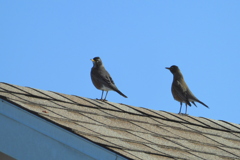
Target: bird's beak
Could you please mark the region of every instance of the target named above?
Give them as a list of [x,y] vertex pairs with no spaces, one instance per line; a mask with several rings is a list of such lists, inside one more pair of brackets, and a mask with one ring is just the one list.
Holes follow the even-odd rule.
[[94,59],[89,59],[93,62],[95,62]]
[[164,68],[170,70],[170,68],[168,67],[166,67]]

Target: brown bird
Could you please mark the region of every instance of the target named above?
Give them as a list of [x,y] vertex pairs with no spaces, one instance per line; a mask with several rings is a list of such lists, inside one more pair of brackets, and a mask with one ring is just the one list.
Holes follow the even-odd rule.
[[[101,61],[100,57],[96,57],[90,60],[93,62],[93,66],[91,70],[91,78],[94,85],[97,89],[102,90],[102,94],[101,99],[103,101],[105,101],[108,93],[108,91],[112,90],[115,91],[124,97],[127,98],[126,94],[125,96],[121,91],[119,91],[115,84],[110,75],[106,70],[103,65],[102,61]],[[103,92],[106,91],[106,94],[104,100],[103,97]]]
[[177,65],[172,65],[170,68],[166,67],[166,69],[170,70],[173,75],[173,80],[171,88],[172,94],[175,100],[179,101],[180,103],[180,110],[178,114],[181,114],[182,103],[185,103],[186,105],[186,110],[185,114],[187,114],[187,105],[191,106],[191,103],[195,105],[197,107],[195,103],[193,102],[197,102],[200,103],[206,107],[209,108],[208,106],[196,98],[190,90],[187,85],[180,70]]

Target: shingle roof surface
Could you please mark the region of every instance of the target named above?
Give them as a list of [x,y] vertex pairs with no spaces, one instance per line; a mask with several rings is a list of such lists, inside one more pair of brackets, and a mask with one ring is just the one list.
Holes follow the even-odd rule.
[[102,101],[87,98],[47,91],[4,83],[0,83],[0,96],[12,103],[68,130],[97,144],[124,156],[130,159],[158,160],[179,159],[224,159],[228,160],[235,159],[240,159],[240,125],[223,121],[215,120],[204,118],[180,115],[168,112],[152,110],[145,108],[136,107],[123,104],[108,102],[100,102]]

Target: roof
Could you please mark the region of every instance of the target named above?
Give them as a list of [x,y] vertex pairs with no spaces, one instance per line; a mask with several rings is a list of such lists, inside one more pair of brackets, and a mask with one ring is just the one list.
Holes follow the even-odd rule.
[[163,111],[152,110],[145,108],[132,106],[120,103],[104,102],[97,100],[88,98],[42,90],[3,83],[0,83],[0,98],[4,99],[11,103],[67,130],[96,144],[123,156],[129,159],[149,159],[153,160],[166,159],[224,159],[228,160],[233,159],[240,159],[240,125],[219,120],[214,120],[201,117],[185,116]]

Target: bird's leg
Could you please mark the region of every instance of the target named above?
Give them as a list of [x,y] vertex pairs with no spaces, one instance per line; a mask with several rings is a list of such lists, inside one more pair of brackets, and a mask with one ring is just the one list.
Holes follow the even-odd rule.
[[180,110],[178,114],[181,114],[182,102],[180,102]]
[[108,91],[106,91],[106,93],[105,97],[103,101],[106,101],[106,96],[107,98]]
[[103,100],[103,95],[104,91],[102,89],[102,93],[100,101],[101,100]]
[[187,115],[187,102],[186,104],[186,108],[185,115]]

